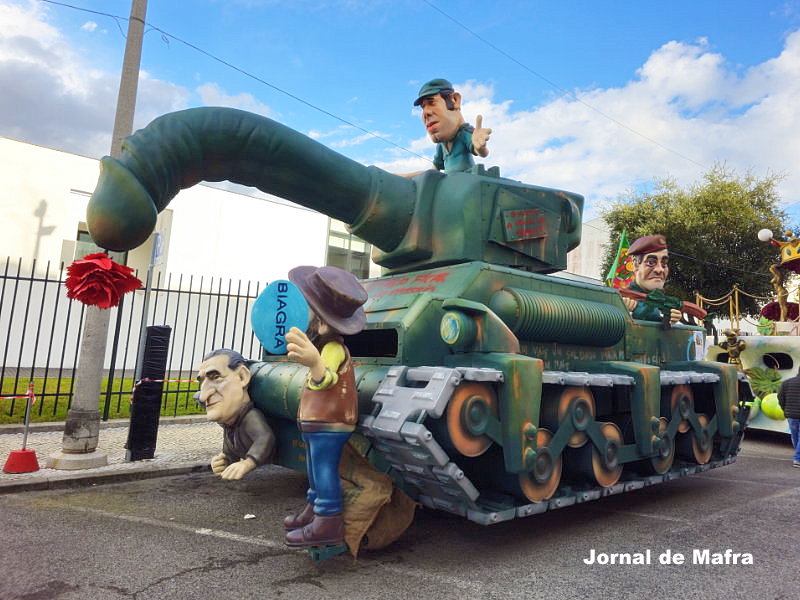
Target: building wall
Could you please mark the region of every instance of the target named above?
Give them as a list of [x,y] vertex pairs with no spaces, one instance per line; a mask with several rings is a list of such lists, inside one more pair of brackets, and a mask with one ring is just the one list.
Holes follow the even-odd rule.
[[[159,270],[177,274],[268,281],[284,277],[290,268],[303,264],[320,265],[324,263],[327,238],[327,216],[276,199],[265,200],[200,184],[180,192],[160,218],[156,229],[163,234],[164,252]],[[78,232],[85,223],[86,204],[97,182],[99,161],[93,159],[0,137],[0,179],[4,184],[1,206],[4,218],[0,222],[0,257],[22,257],[26,267],[36,258],[38,271],[43,270],[48,260],[56,267],[61,260],[68,264],[73,260]],[[144,274],[150,259],[152,246],[149,242],[129,254],[128,264]]]
[[63,240],[76,240],[79,224],[85,220],[85,210],[88,199],[81,191],[93,189],[97,176],[97,161],[90,159],[0,137],[0,179],[3,183],[2,202],[3,219],[0,223],[0,256],[23,257],[28,266],[33,258],[40,264],[49,260],[55,263],[61,260]]
[[567,254],[567,272],[601,280],[605,278],[605,273],[601,272],[602,261],[606,251],[606,246],[609,242],[609,235],[608,228],[602,218],[598,218],[583,223],[580,245]]

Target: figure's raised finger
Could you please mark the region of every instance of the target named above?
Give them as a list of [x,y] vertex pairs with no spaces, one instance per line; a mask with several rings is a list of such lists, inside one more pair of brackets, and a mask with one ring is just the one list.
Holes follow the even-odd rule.
[[477,115],[476,120],[476,129],[481,129],[482,127],[482,115]]
[[300,344],[304,343],[307,339],[305,333],[295,327],[292,327],[289,332],[287,332],[285,336],[285,341],[293,343]]

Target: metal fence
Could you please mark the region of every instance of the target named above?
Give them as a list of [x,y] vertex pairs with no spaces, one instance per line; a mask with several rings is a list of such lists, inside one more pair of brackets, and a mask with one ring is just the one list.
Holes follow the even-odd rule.
[[[169,325],[172,329],[166,379],[173,380],[165,384],[161,414],[173,414],[192,405],[191,395],[198,387],[190,383],[197,365],[204,354],[215,348],[231,348],[256,359],[261,348],[250,326],[250,309],[262,286],[259,282],[168,274],[164,277],[157,276],[150,292],[147,313],[144,319],[145,291],[141,290],[125,295],[119,306],[111,309],[102,394],[98,401],[104,420],[123,411],[132,394],[134,372],[139,350],[139,332],[146,325]],[[64,263],[55,268],[50,264],[24,266],[22,259],[14,260],[7,258],[0,278],[0,415],[21,417],[25,409],[24,395],[30,380],[34,382],[35,397],[42,400],[33,407],[34,414],[63,418],[72,401],[75,373],[77,369],[84,315],[84,305],[66,297]]]

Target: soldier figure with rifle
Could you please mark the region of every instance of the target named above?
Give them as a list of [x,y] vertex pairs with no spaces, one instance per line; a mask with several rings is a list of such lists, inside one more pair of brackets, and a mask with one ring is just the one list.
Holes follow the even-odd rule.
[[706,312],[690,302],[682,302],[678,299],[664,294],[663,290],[669,271],[669,255],[666,239],[662,234],[639,237],[629,247],[627,253],[632,259],[634,267],[634,280],[627,289],[621,290],[625,305],[632,313],[633,319],[661,322],[667,327],[678,322],[684,312],[702,319]]

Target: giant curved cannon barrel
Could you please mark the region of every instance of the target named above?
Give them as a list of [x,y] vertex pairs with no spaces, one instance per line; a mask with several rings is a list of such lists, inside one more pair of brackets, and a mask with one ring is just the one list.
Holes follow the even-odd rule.
[[365,220],[371,227],[387,233],[378,239],[365,231],[371,242],[386,250],[394,249],[410,223],[415,183],[373,167],[366,167],[271,119],[243,111],[225,108],[196,108],[164,115],[124,140],[120,160],[105,156],[101,161],[101,177],[89,203],[87,215],[90,234],[101,247],[118,251],[127,250],[142,244],[154,229],[156,217],[180,191],[202,181],[229,181],[252,187],[317,210],[350,224]]
[[[695,359],[703,328],[680,324],[663,330],[660,324],[634,320],[616,290],[552,272],[566,268],[566,254],[580,243],[583,196],[502,178],[497,169],[478,165],[460,174],[428,170],[410,180],[355,162],[270,119],[232,109],[203,107],[164,115],[125,140],[120,159],[103,158],[99,183],[88,205],[87,224],[98,246],[123,251],[143,243],[154,227],[157,215],[179,191],[203,180],[228,180],[260,189],[341,220],[355,234],[374,245],[372,259],[386,269],[384,276],[363,282],[368,292],[366,330],[346,339],[355,367],[363,448],[375,465],[390,470],[406,491],[423,504],[488,524],[628,491],[733,462],[741,443],[750,394],[734,366]],[[306,374],[305,368],[266,353],[251,363],[250,396],[275,427],[280,463],[304,470],[302,446],[294,421]]]

